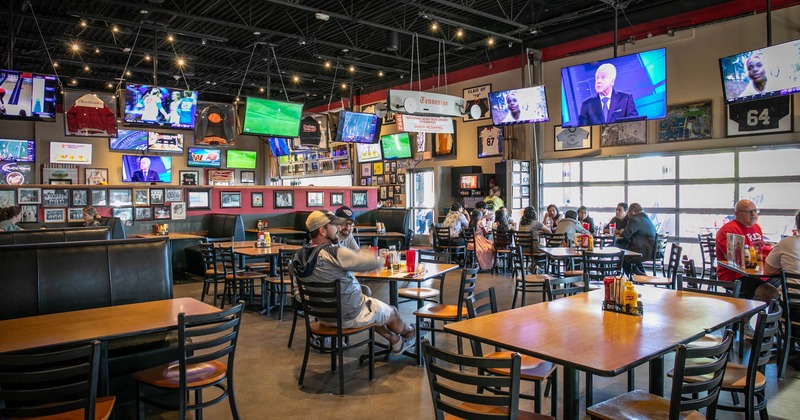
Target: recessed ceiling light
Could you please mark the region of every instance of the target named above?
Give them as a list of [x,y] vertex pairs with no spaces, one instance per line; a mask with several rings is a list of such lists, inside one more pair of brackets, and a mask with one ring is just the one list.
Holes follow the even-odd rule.
[[253,35],[257,36],[261,35],[261,32],[259,31],[255,31],[254,30]]

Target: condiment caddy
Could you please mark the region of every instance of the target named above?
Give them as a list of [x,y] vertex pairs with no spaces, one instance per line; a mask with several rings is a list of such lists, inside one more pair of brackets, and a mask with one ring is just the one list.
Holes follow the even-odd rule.
[[637,316],[643,316],[643,305],[639,298],[642,297],[635,290],[631,281],[630,282],[624,274],[618,277],[614,276],[606,276],[603,281],[605,294],[602,306],[603,310]]

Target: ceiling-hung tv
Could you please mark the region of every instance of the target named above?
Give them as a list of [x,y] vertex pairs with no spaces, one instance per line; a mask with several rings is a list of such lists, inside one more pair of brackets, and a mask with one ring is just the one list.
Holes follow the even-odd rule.
[[123,116],[123,124],[127,126],[154,127],[178,129],[193,129],[195,124],[195,116],[197,100],[197,92],[193,91],[137,84],[127,84],[125,91],[125,100]]
[[379,140],[380,128],[380,119],[374,114],[362,113],[347,111],[341,111],[339,114],[336,138],[335,141],[341,142],[362,143],[375,143]]
[[666,70],[666,49],[662,48],[654,50],[567,67],[561,69],[562,127],[571,127],[608,124],[665,118],[667,101]]
[[507,125],[533,123],[549,121],[549,117],[544,86],[536,86],[527,88],[502,91],[489,93],[492,119],[494,125]]
[[56,93],[58,81],[56,76],[10,70],[0,70],[0,118],[51,121],[55,121],[56,105]]
[[293,138],[299,136],[300,125],[303,109],[303,104],[283,102],[253,97],[247,97],[245,106],[244,119],[242,125],[242,132],[243,134]]
[[741,53],[719,59],[725,102],[730,103],[761,99],[767,97],[793,94],[800,91],[800,39],[788,42]]

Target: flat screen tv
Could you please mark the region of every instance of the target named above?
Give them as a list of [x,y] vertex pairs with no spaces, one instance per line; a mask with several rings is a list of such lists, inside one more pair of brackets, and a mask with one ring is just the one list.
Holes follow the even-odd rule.
[[123,118],[123,125],[128,126],[153,127],[180,129],[193,129],[195,124],[195,116],[197,101],[197,92],[193,91],[167,88],[148,85],[132,84],[126,84]]
[[719,59],[725,102],[730,103],[741,102],[774,96],[787,95],[800,92],[800,39],[788,42],[737,54]]
[[665,118],[667,101],[666,70],[666,50],[662,48],[654,50],[568,67],[561,69],[562,119],[562,127],[572,127],[627,122]]
[[0,118],[55,121],[56,105],[56,93],[58,81],[56,76],[10,70],[0,70]]
[[461,175],[459,181],[460,189],[472,189],[470,190],[480,189],[483,187],[482,176],[475,174],[470,174],[466,175]]
[[410,141],[408,133],[404,132],[390,135],[382,136],[380,141],[384,159],[388,160],[395,159],[411,158],[412,154],[410,145]]
[[34,140],[0,139],[0,161],[27,162],[35,162],[35,144]]
[[288,139],[284,138],[276,137],[269,137],[268,140],[272,154],[273,156],[277,157],[284,156],[288,156],[290,153],[289,143]]
[[527,88],[502,91],[489,93],[489,98],[493,123],[495,125],[506,125],[532,123],[543,122],[549,121],[549,117],[544,86],[536,86]]
[[187,165],[191,167],[198,167],[219,168],[221,165],[221,151],[217,149],[202,148],[188,147],[188,160]]
[[67,164],[92,164],[92,144],[76,143],[50,142],[50,163]]
[[183,153],[184,143],[184,135],[179,133],[167,133],[149,132],[148,137],[148,150],[152,152],[179,153]]
[[374,143],[378,141],[380,130],[380,119],[374,114],[362,113],[347,111],[340,111],[338,119],[337,133],[335,141],[343,142],[362,143]]
[[127,183],[130,182],[155,183],[167,183],[171,182],[172,168],[172,157],[164,156],[144,156],[122,155],[122,181]]
[[253,97],[247,97],[246,102],[242,130],[242,134],[260,135],[280,137],[298,137],[299,133],[303,109],[303,104],[292,103],[275,101]]
[[255,151],[238,150],[228,149],[226,156],[226,165],[228,168],[243,169],[255,169],[257,161],[257,152]]
[[356,144],[356,148],[359,162],[368,162],[379,161],[383,159],[383,156],[380,144]]
[[149,135],[147,131],[141,130],[131,130],[119,129],[118,132],[117,137],[113,137],[109,138],[109,147],[111,151],[146,151],[148,147],[148,139]]

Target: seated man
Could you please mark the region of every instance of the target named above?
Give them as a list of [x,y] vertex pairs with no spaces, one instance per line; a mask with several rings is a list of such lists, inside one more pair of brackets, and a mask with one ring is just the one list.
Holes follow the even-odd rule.
[[[372,324],[376,324],[375,331],[389,341],[393,355],[400,355],[416,343],[414,325],[406,325],[395,308],[377,299],[363,295],[360,284],[354,276],[354,271],[371,271],[379,268],[382,264],[373,253],[367,250],[355,252],[347,247],[337,246],[339,227],[346,224],[346,220],[328,211],[314,211],[308,217],[306,225],[311,237],[311,242],[296,253],[292,261],[293,270],[300,281],[306,280],[316,282],[333,282],[340,279],[341,285],[341,295],[343,328],[356,328]],[[336,320],[320,319],[323,324],[335,325]]]
[[624,257],[625,270],[627,273],[638,274],[646,274],[642,262],[651,260],[655,249],[655,240],[657,233],[654,225],[639,203],[631,203],[627,217],[628,219],[627,226],[622,232],[616,243],[621,247],[628,250],[640,253],[641,257]]
[[615,215],[608,223],[604,228],[603,231],[605,234],[609,234],[610,230],[609,226],[612,224],[615,224],[615,230],[618,231],[624,230],[627,224],[627,220],[628,204],[624,202],[619,202],[616,208]]
[[352,231],[355,224],[355,219],[353,211],[349,207],[343,206],[335,210],[335,215],[346,220],[345,224],[340,226],[338,234],[339,242],[340,246],[346,247],[356,252],[360,250],[360,246],[352,234]]
[[460,203],[454,203],[442,224],[443,227],[449,228],[449,237],[445,238],[438,238],[443,245],[455,246],[460,245],[465,245],[465,241],[461,235],[461,230],[469,227],[469,216]]

